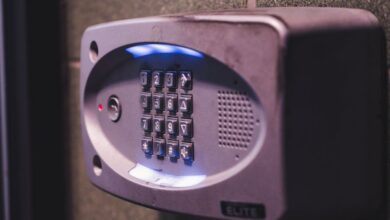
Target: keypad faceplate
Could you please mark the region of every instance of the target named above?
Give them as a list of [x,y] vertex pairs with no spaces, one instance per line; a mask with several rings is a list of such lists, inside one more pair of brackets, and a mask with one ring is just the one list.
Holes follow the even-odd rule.
[[143,115],[141,119],[141,128],[144,132],[144,136],[141,141],[141,149],[144,154],[149,157],[155,155],[157,159],[163,160],[169,158],[174,161],[181,158],[186,162],[192,162],[194,159],[194,122],[192,115],[194,111],[193,106],[193,96],[192,92],[193,86],[193,73],[187,70],[183,71],[142,70],[139,72],[140,80],[140,86],[141,90],[140,97],[140,107],[143,111]]

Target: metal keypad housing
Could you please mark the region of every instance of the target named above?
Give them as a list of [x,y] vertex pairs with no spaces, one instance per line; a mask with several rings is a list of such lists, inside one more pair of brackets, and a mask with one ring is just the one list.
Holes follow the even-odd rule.
[[374,16],[363,10],[332,8],[263,8],[256,10],[233,10],[184,14],[119,21],[90,27],[84,32],[81,49],[80,100],[80,115],[87,174],[93,184],[114,195],[152,208],[222,219],[260,219],[264,220],[359,219],[384,219],[385,193],[386,115],[386,64],[383,32]]

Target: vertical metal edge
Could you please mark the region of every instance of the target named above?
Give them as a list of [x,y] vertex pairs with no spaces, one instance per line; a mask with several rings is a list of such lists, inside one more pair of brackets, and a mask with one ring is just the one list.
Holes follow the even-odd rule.
[[8,164],[8,149],[7,128],[6,124],[7,120],[7,115],[5,106],[6,104],[6,94],[5,96],[6,91],[5,86],[6,86],[5,79],[5,68],[4,45],[4,37],[3,18],[4,14],[3,9],[3,2],[4,1],[0,0],[0,122],[1,160],[1,165],[2,197],[3,209],[2,218],[5,220],[10,220],[9,197],[9,187]]

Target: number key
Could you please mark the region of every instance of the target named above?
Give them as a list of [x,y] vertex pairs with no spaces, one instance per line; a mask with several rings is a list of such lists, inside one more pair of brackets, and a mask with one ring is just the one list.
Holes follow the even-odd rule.
[[155,93],[153,97],[153,106],[155,110],[159,111],[163,111],[164,109],[164,94],[160,93]]
[[151,109],[152,99],[151,93],[145,92],[143,93],[141,93],[141,100],[140,100],[142,108],[146,110],[150,110]]
[[178,95],[176,94],[167,94],[166,101],[166,110],[167,110],[174,113],[175,112],[177,111],[177,103]]
[[178,132],[177,129],[178,123],[178,119],[175,117],[168,117],[167,120],[167,133],[174,136],[177,136]]
[[149,115],[144,115],[141,119],[141,125],[142,129],[146,132],[151,132],[152,125],[151,127],[152,117]]
[[152,82],[154,87],[159,88],[163,87],[163,81],[164,77],[163,76],[163,72],[161,71],[154,71],[153,74],[152,78],[153,78]]
[[151,75],[150,71],[144,70],[143,69],[140,73],[140,81],[141,85],[145,88],[149,88],[150,87]]
[[164,117],[160,116],[156,116],[153,121],[153,127],[155,132],[159,134],[162,134],[164,131],[164,123],[165,125]]
[[174,71],[169,71],[165,73],[166,81],[166,87],[170,89],[175,89],[177,86],[177,73]]

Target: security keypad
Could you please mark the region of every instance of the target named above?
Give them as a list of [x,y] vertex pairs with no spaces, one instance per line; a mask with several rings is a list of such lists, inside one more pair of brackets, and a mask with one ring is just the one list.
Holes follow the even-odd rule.
[[145,133],[141,143],[143,153],[149,157],[152,155],[161,160],[168,156],[173,162],[181,158],[187,163],[194,161],[194,145],[193,141],[194,131],[194,122],[192,117],[193,111],[193,97],[192,93],[193,83],[193,73],[190,71],[173,71],[151,70],[140,70],[141,93],[140,104],[144,113],[141,119],[141,127]]
[[[385,134],[387,110],[386,85],[383,80],[386,76],[385,40],[383,31],[375,16],[362,10],[333,8],[260,8],[250,10],[192,13],[114,22],[93,26],[84,32],[81,44],[80,63],[80,121],[86,171],[92,183],[110,194],[132,202],[157,209],[215,219],[233,219],[292,220],[333,219],[386,220],[385,177],[383,169],[386,165],[384,154],[387,146]],[[359,120],[367,123],[350,123]]]

